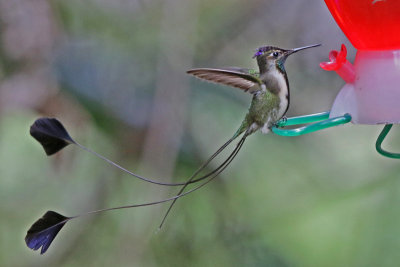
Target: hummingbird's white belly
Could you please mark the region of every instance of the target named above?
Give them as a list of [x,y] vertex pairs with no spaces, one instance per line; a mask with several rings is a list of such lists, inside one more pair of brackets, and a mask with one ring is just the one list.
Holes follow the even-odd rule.
[[279,71],[275,69],[273,75],[277,81],[279,86],[280,90],[278,94],[280,100],[279,109],[277,113],[277,120],[281,119],[284,115],[285,114],[288,107],[289,101],[289,90],[287,82],[284,76],[278,72]]
[[253,99],[246,118],[250,123],[249,128],[249,132],[252,133],[260,129],[264,134],[268,133],[278,120],[282,118],[286,112],[289,104],[289,92],[287,82],[284,75],[278,73],[278,71],[273,71],[271,76],[269,78],[271,82],[268,84],[263,83],[261,86],[262,90],[257,91],[253,96]]
[[[278,107],[273,109],[269,111],[268,118],[267,120],[261,128],[261,132],[265,134],[270,132],[270,129],[277,121],[283,117],[287,110],[289,103],[289,94],[288,85],[283,75],[282,75],[276,70],[271,73],[270,73],[276,80],[280,89],[278,93],[279,100],[279,104]],[[263,83],[262,88],[262,89],[266,91],[267,89],[265,85]]]

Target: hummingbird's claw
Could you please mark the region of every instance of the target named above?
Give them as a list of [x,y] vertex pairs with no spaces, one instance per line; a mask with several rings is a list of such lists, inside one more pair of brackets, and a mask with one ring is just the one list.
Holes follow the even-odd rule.
[[282,118],[275,123],[275,127],[280,128],[285,126],[287,122],[287,120],[288,120],[286,116],[283,116]]

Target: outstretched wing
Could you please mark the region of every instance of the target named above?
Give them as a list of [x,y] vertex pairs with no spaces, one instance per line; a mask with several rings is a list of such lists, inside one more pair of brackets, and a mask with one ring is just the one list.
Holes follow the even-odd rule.
[[256,75],[256,73],[251,70],[247,69],[233,68],[217,69],[209,68],[199,68],[195,69],[192,69],[186,72],[198,78],[203,79],[215,83],[222,84],[230,86],[244,90],[246,92],[253,93],[261,90],[261,86],[262,82]]

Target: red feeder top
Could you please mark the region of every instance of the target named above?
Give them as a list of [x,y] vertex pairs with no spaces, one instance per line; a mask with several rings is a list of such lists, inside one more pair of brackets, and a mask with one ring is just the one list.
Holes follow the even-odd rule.
[[324,0],[334,18],[339,26],[356,49],[369,50],[393,50],[400,49],[400,0]]

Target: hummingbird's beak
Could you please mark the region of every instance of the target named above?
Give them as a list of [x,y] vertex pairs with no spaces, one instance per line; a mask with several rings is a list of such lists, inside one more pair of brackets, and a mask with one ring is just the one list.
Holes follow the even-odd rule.
[[286,55],[285,55],[286,57],[292,54],[305,49],[321,46],[321,44],[313,44],[315,45],[311,45],[297,48],[289,50],[286,51]]

